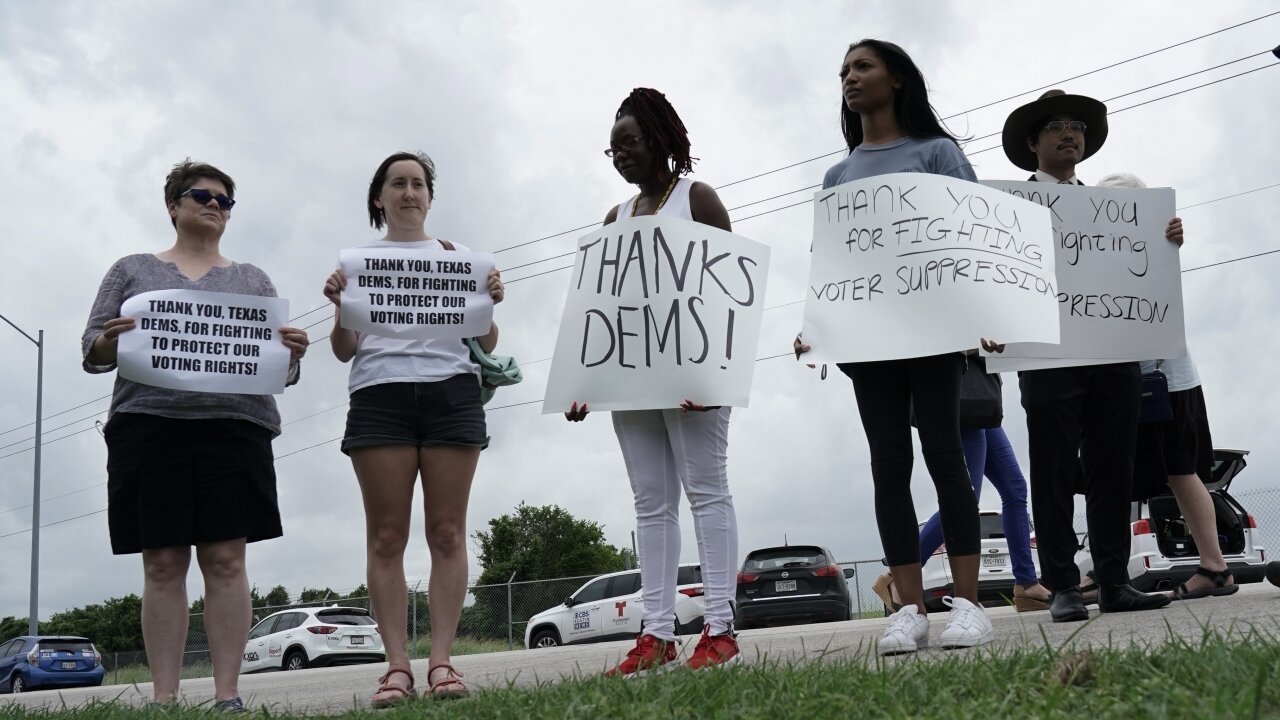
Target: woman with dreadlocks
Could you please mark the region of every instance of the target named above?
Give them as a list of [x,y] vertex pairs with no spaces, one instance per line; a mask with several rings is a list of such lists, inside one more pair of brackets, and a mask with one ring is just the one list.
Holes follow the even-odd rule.
[[[729,492],[726,465],[730,407],[706,407],[687,399],[677,409],[616,411],[611,415],[633,491],[636,509],[644,609],[642,634],[622,662],[605,674],[612,676],[635,676],[666,666],[676,660],[675,594],[680,551],[679,504],[682,487],[689,500],[695,527],[706,600],[703,633],[686,665],[695,669],[735,662],[740,655],[733,628],[738,538],[735,511]],[[712,187],[683,176],[691,172],[690,142],[684,124],[662,92],[637,87],[617,109],[606,155],[626,182],[637,185],[640,193],[608,211],[605,226],[627,216],[658,215],[695,221],[731,231],[728,213]],[[584,420],[589,407],[575,403],[565,417],[574,422]]]

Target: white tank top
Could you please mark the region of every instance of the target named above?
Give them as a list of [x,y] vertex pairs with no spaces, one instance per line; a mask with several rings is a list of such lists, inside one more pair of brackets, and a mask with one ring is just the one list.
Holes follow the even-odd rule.
[[[673,217],[693,221],[693,217],[690,202],[690,190],[695,181],[690,177],[676,179],[676,184],[666,202],[656,214],[662,216]],[[622,220],[631,216],[631,215],[639,196],[638,194],[618,206],[616,216],[616,220]]]

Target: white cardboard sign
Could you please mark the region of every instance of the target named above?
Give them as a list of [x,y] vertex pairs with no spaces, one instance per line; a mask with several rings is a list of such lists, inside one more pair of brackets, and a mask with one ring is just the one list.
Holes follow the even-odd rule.
[[340,263],[348,284],[341,294],[341,321],[344,328],[367,334],[398,339],[454,339],[484,335],[489,332],[494,305],[488,291],[487,278],[494,265],[493,254],[431,249],[353,248],[341,251]]
[[543,406],[543,413],[564,412],[575,402],[596,411],[677,408],[685,398],[702,405],[747,406],[754,369],[768,268],[769,248],[755,241],[700,223],[657,216],[645,216],[617,221],[580,238]]
[[1175,193],[1170,188],[1148,189],[1079,186],[1015,181],[991,181],[984,184],[1046,207],[1051,212],[1058,277],[1058,301],[1061,342],[1054,344],[1013,342],[1003,352],[990,358],[989,367],[992,372],[1182,356],[1186,354],[1179,253],[1177,246],[1164,239],[1165,228],[1175,213]]
[[829,362],[875,361],[926,356],[975,348],[983,336],[1054,343],[1058,340],[1057,288],[1048,209],[969,181],[925,173],[894,173],[851,182],[816,193],[810,280],[806,295],[803,340],[813,348],[805,359]]
[[120,315],[135,318],[135,328],[119,335],[117,364],[120,376],[139,383],[171,389],[215,393],[260,394],[282,394],[287,380],[290,352],[280,341],[279,329],[287,324],[289,301],[282,298],[187,290],[160,290],[135,295],[123,302]]

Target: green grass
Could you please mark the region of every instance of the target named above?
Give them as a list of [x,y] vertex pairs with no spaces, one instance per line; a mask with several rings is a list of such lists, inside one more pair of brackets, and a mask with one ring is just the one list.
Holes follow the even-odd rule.
[[[139,664],[135,665],[122,666],[116,670],[108,671],[103,681],[107,684],[134,684],[151,682],[151,677],[149,669],[146,665]],[[212,666],[208,663],[193,663],[182,667],[181,679],[203,678],[212,676]]]
[[[589,677],[528,688],[513,687],[485,692],[455,704],[422,702],[388,711],[350,711],[340,717],[404,720],[423,718],[582,718],[586,720],[676,718],[843,718],[847,717],[1056,718],[1075,720],[1280,717],[1280,645],[1274,636],[1254,632],[1229,638],[1208,632],[1194,643],[1173,638],[1151,646],[1072,652],[1032,646],[1002,654],[993,652],[931,653],[887,661],[862,653],[786,666],[767,661],[746,664],[726,671],[674,672],[638,681]],[[76,717],[91,720],[123,720],[137,718],[209,717],[205,710],[144,711],[104,704],[75,710]],[[57,720],[67,715],[0,706],[0,720]],[[257,717],[294,718],[285,708],[257,709]]]
[[[452,656],[479,654],[506,651],[512,649],[523,649],[523,636],[513,638],[513,646],[509,648],[506,641],[484,640],[461,637],[455,639],[451,652]],[[429,656],[431,647],[431,642],[429,638],[422,638],[409,648],[410,657],[421,658]]]

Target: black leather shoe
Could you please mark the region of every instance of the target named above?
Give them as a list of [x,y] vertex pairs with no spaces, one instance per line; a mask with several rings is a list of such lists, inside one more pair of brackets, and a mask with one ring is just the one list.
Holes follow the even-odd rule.
[[1161,594],[1149,594],[1140,592],[1127,583],[1119,585],[1101,585],[1099,595],[1099,610],[1104,613],[1125,612],[1158,609],[1167,606],[1172,601],[1168,596]]
[[1087,620],[1089,615],[1078,586],[1073,586],[1067,589],[1053,592],[1050,604],[1050,612],[1053,622],[1075,622]]

